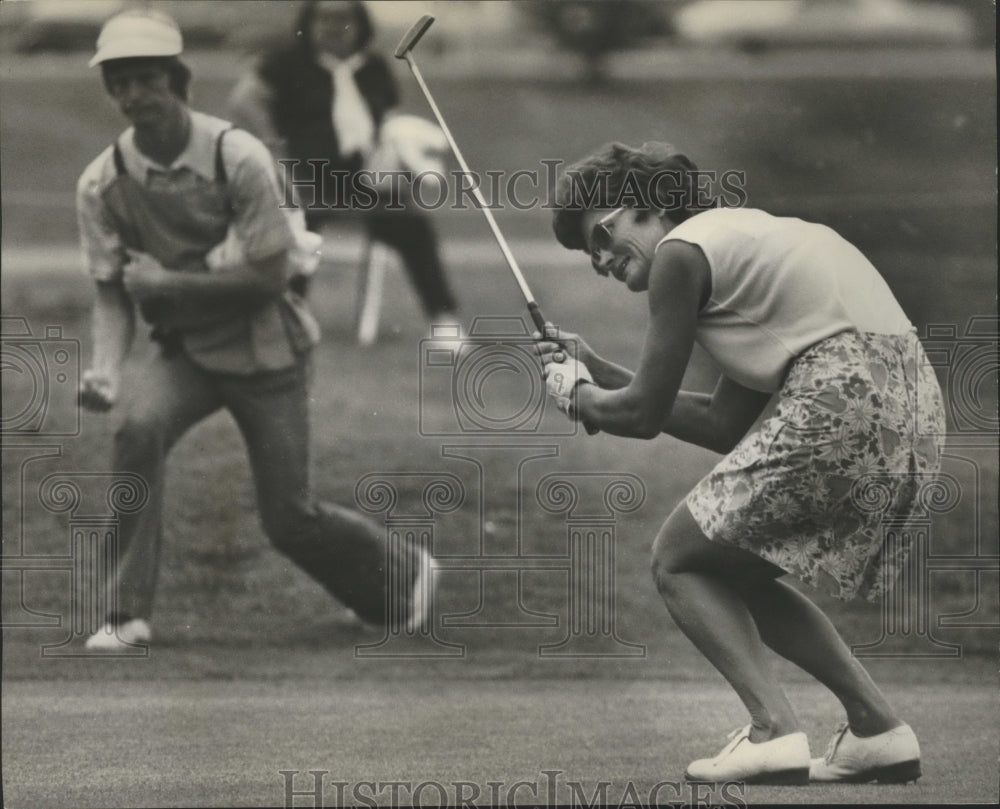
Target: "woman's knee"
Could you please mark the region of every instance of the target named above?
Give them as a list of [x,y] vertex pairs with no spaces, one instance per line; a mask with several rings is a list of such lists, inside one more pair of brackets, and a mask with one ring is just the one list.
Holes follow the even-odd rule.
[[748,551],[711,540],[703,532],[688,509],[686,503],[682,502],[663,525],[653,545],[651,563],[652,574],[660,593],[666,595],[679,575],[691,573],[710,575],[727,582],[738,588],[763,577],[772,578],[781,573],[779,569]]
[[699,537],[704,538],[683,502],[674,511],[661,528],[653,544],[651,556],[651,573],[659,591],[663,593],[668,590],[674,577],[697,569],[697,545],[692,535],[695,531]]

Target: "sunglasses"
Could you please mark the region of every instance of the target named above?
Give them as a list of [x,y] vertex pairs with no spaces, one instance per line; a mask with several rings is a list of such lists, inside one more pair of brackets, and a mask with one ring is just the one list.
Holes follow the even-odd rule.
[[607,271],[601,269],[600,265],[601,257],[601,252],[609,250],[613,240],[613,234],[608,224],[612,219],[625,210],[625,206],[621,206],[603,217],[593,226],[591,233],[591,260],[593,268],[600,274],[607,275]]

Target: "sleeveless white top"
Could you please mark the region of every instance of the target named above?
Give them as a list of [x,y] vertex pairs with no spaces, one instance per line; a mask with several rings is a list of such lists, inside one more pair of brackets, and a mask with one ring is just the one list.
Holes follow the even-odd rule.
[[789,217],[776,217],[759,209],[709,209],[678,225],[656,246],[673,239],[699,246],[710,266],[712,288],[709,300],[699,313],[696,339],[727,376],[745,387],[766,392],[779,390],[792,359],[823,339],[848,330],[902,335],[913,328],[883,278],[860,251],[828,227]]

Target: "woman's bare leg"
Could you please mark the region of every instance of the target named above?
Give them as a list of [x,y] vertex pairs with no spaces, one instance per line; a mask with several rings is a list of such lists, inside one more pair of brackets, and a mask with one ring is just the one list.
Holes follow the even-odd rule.
[[868,673],[853,655],[826,614],[806,596],[784,582],[772,580],[756,581],[742,589],[742,595],[764,643],[780,655],[804,670],[832,691],[845,708],[852,732],[859,736],[876,735],[902,724]]
[[683,502],[666,521],[654,545],[653,574],[662,597],[676,624],[732,686],[750,713],[752,722],[751,741],[756,743],[798,731],[797,720],[784,692],[776,682],[767,659],[767,652],[751,613],[734,583],[736,573],[748,563],[766,564],[750,553],[712,542],[704,536]]

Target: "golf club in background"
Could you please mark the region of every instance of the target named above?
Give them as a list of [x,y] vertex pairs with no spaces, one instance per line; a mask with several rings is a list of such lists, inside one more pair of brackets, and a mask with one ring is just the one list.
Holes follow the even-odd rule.
[[[413,49],[434,21],[433,15],[423,15],[410,28],[401,39],[394,52],[395,58],[405,60],[425,97],[455,156],[463,172],[467,175],[472,174],[413,57]],[[478,204],[525,299],[530,316],[542,338],[548,337],[545,319],[522,273],[477,184],[473,184],[471,190]],[[589,435],[599,432],[592,426],[584,425]]]
[[[434,21],[433,15],[424,15],[417,20],[403,36],[394,52],[396,58],[405,60],[409,66],[449,144],[452,151],[464,173],[468,175],[473,174],[467,164],[425,82],[413,57],[412,50]],[[528,310],[535,325],[541,335],[546,336],[546,323],[527,283],[477,184],[471,189],[511,270],[526,301]]]

